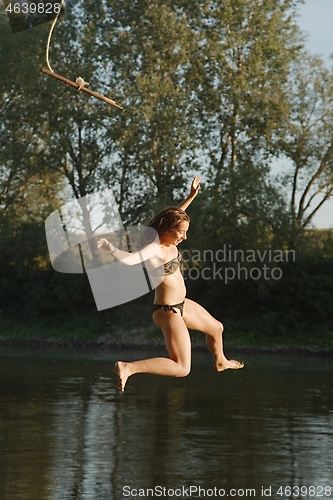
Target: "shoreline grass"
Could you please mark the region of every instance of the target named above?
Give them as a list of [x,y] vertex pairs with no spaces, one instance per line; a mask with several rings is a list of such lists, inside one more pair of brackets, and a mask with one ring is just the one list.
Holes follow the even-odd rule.
[[[152,322],[150,318],[143,315],[139,323],[135,314],[131,317],[116,316],[112,318],[101,318],[95,315],[66,318],[60,316],[55,317],[20,319],[14,318],[0,318],[0,341],[2,345],[17,343],[29,345],[35,343],[49,345],[98,345],[103,346],[142,347],[146,349],[164,346],[163,334]],[[226,326],[224,333],[224,340],[227,348],[239,350],[258,350],[282,352],[307,351],[311,353],[317,352],[333,354],[333,332],[329,331],[314,335],[297,332],[272,335],[270,331],[245,329],[247,333],[235,323]],[[199,332],[190,332],[193,348],[206,348],[204,335]]]

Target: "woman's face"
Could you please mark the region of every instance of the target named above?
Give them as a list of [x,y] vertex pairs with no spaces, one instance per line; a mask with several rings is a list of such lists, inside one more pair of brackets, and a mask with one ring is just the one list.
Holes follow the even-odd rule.
[[187,233],[189,226],[189,222],[187,221],[183,221],[179,223],[179,224],[176,228],[171,231],[167,232],[164,236],[163,239],[166,243],[171,244],[177,245],[181,243],[182,241],[187,239]]

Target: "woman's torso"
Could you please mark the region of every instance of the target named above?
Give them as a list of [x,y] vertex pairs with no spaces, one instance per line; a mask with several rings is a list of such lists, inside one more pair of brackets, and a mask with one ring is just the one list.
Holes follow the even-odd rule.
[[[155,293],[154,304],[176,304],[181,302],[184,300],[186,293],[186,287],[180,269],[180,265],[181,255],[176,246],[172,246],[172,248],[168,247],[167,248],[161,247],[163,256],[164,265],[160,266],[161,270],[160,274],[162,279],[161,283],[155,288]],[[176,250],[177,255],[174,254]]]

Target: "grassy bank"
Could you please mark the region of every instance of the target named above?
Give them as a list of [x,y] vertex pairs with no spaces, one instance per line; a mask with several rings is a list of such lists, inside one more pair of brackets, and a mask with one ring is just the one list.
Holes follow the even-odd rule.
[[[121,306],[105,313],[80,314],[68,316],[35,317],[31,318],[0,317],[0,341],[3,345],[12,343],[29,344],[37,343],[42,344],[82,346],[86,345],[154,348],[165,345],[162,333],[154,324],[151,318],[151,305],[141,303]],[[286,329],[277,328],[276,324],[261,322],[233,321],[227,319],[225,323],[224,338],[226,347],[284,351],[307,350],[311,352],[317,351],[333,353],[333,331],[323,331],[319,332],[314,329],[285,331]],[[199,332],[190,332],[193,346],[199,348],[205,346],[205,336]]]

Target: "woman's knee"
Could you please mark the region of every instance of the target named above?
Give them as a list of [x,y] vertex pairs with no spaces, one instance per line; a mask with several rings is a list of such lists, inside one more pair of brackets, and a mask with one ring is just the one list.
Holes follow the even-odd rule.
[[215,323],[214,332],[216,336],[221,336],[223,332],[224,328],[223,324],[220,321],[216,320],[215,320],[216,322]]
[[180,364],[177,366],[177,370],[175,375],[177,378],[184,377],[188,376],[191,370],[191,366],[186,364],[184,365]]

